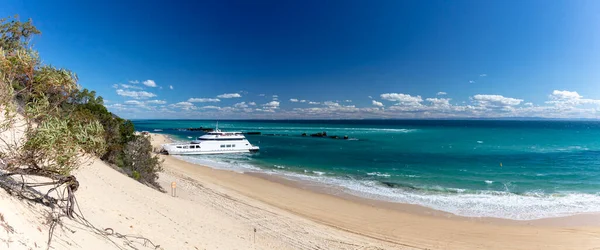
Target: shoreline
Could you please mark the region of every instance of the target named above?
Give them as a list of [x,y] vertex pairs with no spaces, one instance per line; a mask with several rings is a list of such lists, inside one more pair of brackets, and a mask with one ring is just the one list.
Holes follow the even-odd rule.
[[[290,187],[309,190],[309,191],[371,205],[378,206],[419,215],[434,216],[460,220],[477,221],[477,222],[512,225],[531,225],[554,226],[593,226],[600,225],[600,213],[582,213],[570,215],[558,216],[530,219],[517,219],[493,217],[481,216],[472,216],[460,215],[419,204],[408,203],[392,201],[364,196],[358,194],[354,194],[352,190],[333,184],[329,184],[317,181],[291,177],[284,174],[247,170],[236,170],[213,166],[208,163],[189,162],[177,156],[169,156],[179,161],[198,166],[217,170],[235,172],[260,178],[272,182],[283,184]],[[160,144],[170,143],[175,141],[169,134],[163,134],[149,133],[152,135],[159,135],[163,141],[159,144],[152,146],[160,148]]]
[[[454,248],[505,248],[508,241],[515,248],[537,248],[541,246],[557,249],[578,249],[600,245],[600,240],[589,234],[600,234],[600,228],[596,226],[600,220],[598,215],[578,215],[566,217],[523,221],[489,218],[462,217],[416,205],[395,203],[368,199],[349,195],[333,195],[291,180],[266,174],[252,173],[240,173],[212,168],[187,162],[171,156],[161,156],[165,161],[164,168],[203,183],[209,183],[235,192],[242,195],[331,227],[376,239],[405,246],[439,248],[442,241]],[[154,147],[167,142],[164,135],[151,134]]]

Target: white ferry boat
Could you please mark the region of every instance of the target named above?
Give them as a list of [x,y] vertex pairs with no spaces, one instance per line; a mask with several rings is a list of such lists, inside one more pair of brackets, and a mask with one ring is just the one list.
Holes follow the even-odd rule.
[[199,137],[188,143],[177,143],[163,144],[162,147],[164,152],[173,155],[189,155],[212,154],[242,153],[253,152],[257,152],[260,148],[251,144],[250,143],[241,132],[222,132],[218,128],[213,131]]

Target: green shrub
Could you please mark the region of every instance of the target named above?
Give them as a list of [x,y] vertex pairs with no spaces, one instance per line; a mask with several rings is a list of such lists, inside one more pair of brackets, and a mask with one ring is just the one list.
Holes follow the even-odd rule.
[[[162,160],[151,152],[152,148],[151,144],[148,138],[143,136],[135,136],[131,141],[127,143],[124,153],[124,168],[131,173],[134,178],[141,182],[149,185],[160,190],[162,190],[159,184],[156,182],[158,178],[158,172],[162,171]],[[140,176],[136,178],[136,172]]]
[[132,176],[134,179],[139,181],[141,177],[140,173],[136,171],[133,171],[132,174]]

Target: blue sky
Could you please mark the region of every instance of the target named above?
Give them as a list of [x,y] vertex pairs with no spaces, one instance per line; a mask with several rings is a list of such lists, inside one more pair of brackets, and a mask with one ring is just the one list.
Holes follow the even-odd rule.
[[126,118],[429,118],[464,117],[527,117],[600,118],[600,14],[600,1],[269,1],[7,1],[0,10],[0,16],[19,14],[22,19],[32,18],[43,34],[33,41],[46,63],[71,69],[78,74],[83,87],[95,90],[107,100],[106,106],[115,113]]

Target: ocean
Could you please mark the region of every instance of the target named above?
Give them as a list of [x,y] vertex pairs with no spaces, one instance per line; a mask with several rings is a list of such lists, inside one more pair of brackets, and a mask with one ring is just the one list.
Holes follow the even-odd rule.
[[[243,172],[259,172],[278,175],[290,179],[311,181],[340,187],[347,192],[354,195],[393,202],[415,204],[467,217],[487,217],[526,220],[600,212],[600,121],[546,121],[448,120],[271,120],[227,121],[221,120],[218,127],[224,131],[261,132],[261,135],[247,135],[247,140],[261,148],[260,153],[250,154],[190,156],[179,157],[184,160],[217,168]],[[188,136],[197,137],[203,133],[181,130],[186,128],[207,127],[214,128],[216,121],[204,120],[134,120],[136,131],[152,131],[156,129],[178,141],[189,141]],[[325,131],[328,136],[348,136],[348,140],[305,136]]]

